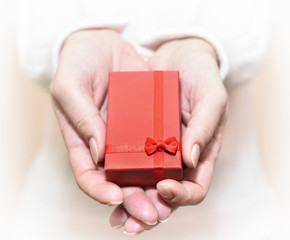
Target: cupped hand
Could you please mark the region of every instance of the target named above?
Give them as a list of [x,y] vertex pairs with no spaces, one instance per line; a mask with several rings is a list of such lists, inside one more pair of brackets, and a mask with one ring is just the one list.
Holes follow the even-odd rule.
[[163,45],[151,60],[150,64],[153,69],[159,69],[178,70],[180,74],[181,98],[181,111],[183,123],[186,127],[182,135],[182,154],[183,162],[187,167],[184,171],[183,181],[179,182],[171,180],[163,180],[157,184],[158,191],[169,204],[180,206],[196,204],[200,203],[206,196],[210,183],[213,172],[215,162],[221,145],[222,135],[226,120],[228,108],[228,95],[219,74],[219,68],[216,54],[212,46],[202,39],[185,39],[183,40],[173,41]]
[[[111,219],[111,224],[125,225],[125,230],[130,233],[138,231],[138,224],[144,229],[148,228],[157,223],[157,219],[165,219],[170,213],[170,207],[155,192],[151,193],[150,189],[147,189],[145,194],[143,187],[125,187],[121,188],[114,183],[106,181],[103,166],[105,150],[106,112],[105,99],[107,92],[109,71],[145,71],[150,69],[130,44],[120,37],[119,33],[109,30],[91,30],[76,31],[66,39],[60,54],[57,72],[51,84],[51,92],[54,108],[69,155],[75,178],[80,188],[88,195],[100,203],[112,205],[119,205],[114,212],[117,217]],[[155,201],[158,196],[160,201]]]
[[[167,217],[179,206],[194,205],[200,203],[205,197],[208,191],[215,163],[220,147],[228,109],[228,96],[219,74],[219,69],[217,57],[212,46],[204,40],[192,38],[187,39],[171,41],[162,45],[156,52],[154,56],[149,60],[149,65],[151,70],[175,70],[179,71],[181,91],[181,110],[183,123],[186,127],[182,135],[182,156],[185,167],[183,180],[180,182],[168,179],[160,181],[156,187],[144,191],[150,197],[152,201],[158,204],[164,204],[160,211]],[[128,217],[125,212],[120,205],[111,216],[111,223],[118,219],[124,222]],[[148,229],[147,225],[139,224],[136,222],[135,232],[141,232]]]

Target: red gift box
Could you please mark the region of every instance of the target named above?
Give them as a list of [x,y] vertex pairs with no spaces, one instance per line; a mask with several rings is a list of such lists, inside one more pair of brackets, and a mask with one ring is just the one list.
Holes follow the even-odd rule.
[[182,177],[181,142],[181,124],[179,82],[178,72],[174,71],[150,71],[146,72],[111,72],[109,77],[108,98],[107,127],[105,163],[106,180],[114,182],[120,185],[155,185],[158,181],[168,178],[181,181]]

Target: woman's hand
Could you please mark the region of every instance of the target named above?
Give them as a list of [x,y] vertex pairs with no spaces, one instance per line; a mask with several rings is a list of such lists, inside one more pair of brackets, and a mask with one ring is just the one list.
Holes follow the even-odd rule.
[[[150,60],[149,65],[151,70],[178,70],[180,75],[181,95],[181,110],[183,123],[186,127],[183,133],[182,140],[182,155],[183,161],[187,168],[184,171],[184,176],[181,182],[169,179],[160,181],[155,188],[146,189],[145,192],[154,204],[165,206],[159,210],[159,215],[169,216],[170,212],[180,206],[199,204],[206,196],[211,180],[215,163],[221,144],[222,136],[227,114],[228,104],[228,96],[224,86],[220,78],[218,64],[214,49],[206,41],[199,39],[183,39],[169,42],[161,46]],[[124,227],[131,232],[141,232],[148,229],[148,226],[140,224],[133,218],[127,216],[122,206],[118,206],[111,216],[111,225],[116,225],[115,222],[123,223],[130,218],[130,225]],[[118,216],[122,216],[122,222],[120,217]],[[164,204],[165,201],[168,205]]]
[[[129,227],[128,231],[134,230],[135,222],[139,223],[145,228],[155,224],[160,217],[159,213],[160,209],[166,212],[165,216],[160,216],[166,218],[170,211],[169,206],[161,199],[162,205],[157,205],[149,198],[150,192],[145,193],[142,187],[125,187],[121,188],[115,184],[106,180],[103,168],[103,163],[105,151],[106,113],[106,106],[103,106],[107,92],[109,71],[144,71],[149,70],[149,68],[131,45],[120,37],[118,33],[108,30],[87,30],[77,32],[71,35],[65,42],[60,55],[58,69],[51,85],[51,93],[53,100],[54,109],[69,153],[71,163],[76,180],[80,188],[88,195],[100,203],[112,205],[119,205],[122,212],[118,219],[124,224]],[[134,220],[132,225],[129,221]]]
[[163,180],[157,184],[158,191],[165,201],[171,205],[178,206],[191,205],[200,203],[206,196],[210,183],[215,163],[220,147],[228,109],[228,96],[224,86],[220,78],[217,58],[214,50],[210,44],[203,40],[199,39],[183,39],[185,40],[174,41],[164,44],[157,52],[150,62],[151,69],[178,70],[180,74],[181,98],[181,111],[183,124],[186,126],[182,136],[182,154],[183,162],[187,167],[184,171],[183,181],[181,183],[173,180]]

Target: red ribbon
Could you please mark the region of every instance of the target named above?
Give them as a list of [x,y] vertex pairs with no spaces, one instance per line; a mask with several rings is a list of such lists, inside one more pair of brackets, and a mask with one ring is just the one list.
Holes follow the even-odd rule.
[[[153,120],[154,118],[153,127],[153,135],[155,139],[164,139],[164,122],[163,116],[164,112],[164,107],[163,105],[164,101],[163,90],[164,86],[163,81],[163,72],[161,71],[155,71],[154,74],[154,101]],[[157,151],[154,155],[154,178],[157,182],[164,179],[165,178],[164,165],[164,151]]]
[[150,137],[149,136],[146,140],[145,146],[145,150],[148,155],[150,155],[156,152],[156,151],[160,151],[164,150],[169,153],[174,154],[175,154],[178,148],[178,143],[175,137],[171,137],[163,141],[164,140],[156,140]]

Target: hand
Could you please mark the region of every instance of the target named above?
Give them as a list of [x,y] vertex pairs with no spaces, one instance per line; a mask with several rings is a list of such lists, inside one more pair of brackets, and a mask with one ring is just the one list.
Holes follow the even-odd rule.
[[[180,74],[181,96],[181,106],[182,120],[186,128],[182,136],[182,155],[183,161],[187,168],[184,171],[184,176],[181,182],[169,179],[161,181],[157,184],[157,188],[150,189],[150,196],[152,201],[166,206],[170,206],[170,210],[165,211],[164,208],[158,211],[168,217],[171,212],[179,206],[192,205],[200,203],[206,196],[210,183],[216,159],[221,145],[222,135],[226,119],[228,108],[228,95],[219,76],[219,70],[217,60],[214,49],[206,42],[200,39],[187,39],[168,42],[161,46],[149,61],[149,65],[152,70],[177,70]],[[118,207],[111,217],[111,222],[122,218],[123,223],[127,218],[124,209]],[[134,230],[139,233],[147,229],[148,226],[139,224]],[[163,201],[169,205],[164,205]]]
[[157,188],[159,193],[170,205],[179,206],[198,204],[205,198],[210,184],[216,158],[220,149],[223,131],[225,125],[228,108],[228,95],[220,78],[217,58],[214,50],[210,44],[203,40],[199,39],[184,39],[186,40],[173,41],[163,45],[151,60],[150,64],[152,69],[160,69],[177,70],[180,72],[181,98],[181,108],[182,120],[186,128],[182,136],[182,154],[183,162],[187,167],[184,171],[183,181],[181,183],[171,180],[164,180],[158,183]]
[[158,218],[165,219],[170,213],[170,208],[162,199],[157,203],[152,195],[151,190],[147,189],[145,193],[142,187],[125,187],[121,188],[115,184],[106,180],[103,168],[103,163],[105,150],[106,114],[106,107],[103,106],[107,91],[109,71],[144,71],[149,70],[142,58],[138,56],[135,50],[129,43],[124,40],[115,32],[108,30],[87,30],[77,32],[68,37],[61,51],[58,68],[51,85],[51,93],[53,100],[53,105],[69,154],[74,175],[79,186],[85,193],[100,203],[112,205],[119,205],[115,213],[118,214],[118,209],[122,209],[121,215],[118,215],[118,221],[125,225],[125,229],[129,232],[134,232],[138,223],[144,228],[150,228],[152,224],[156,223]]

